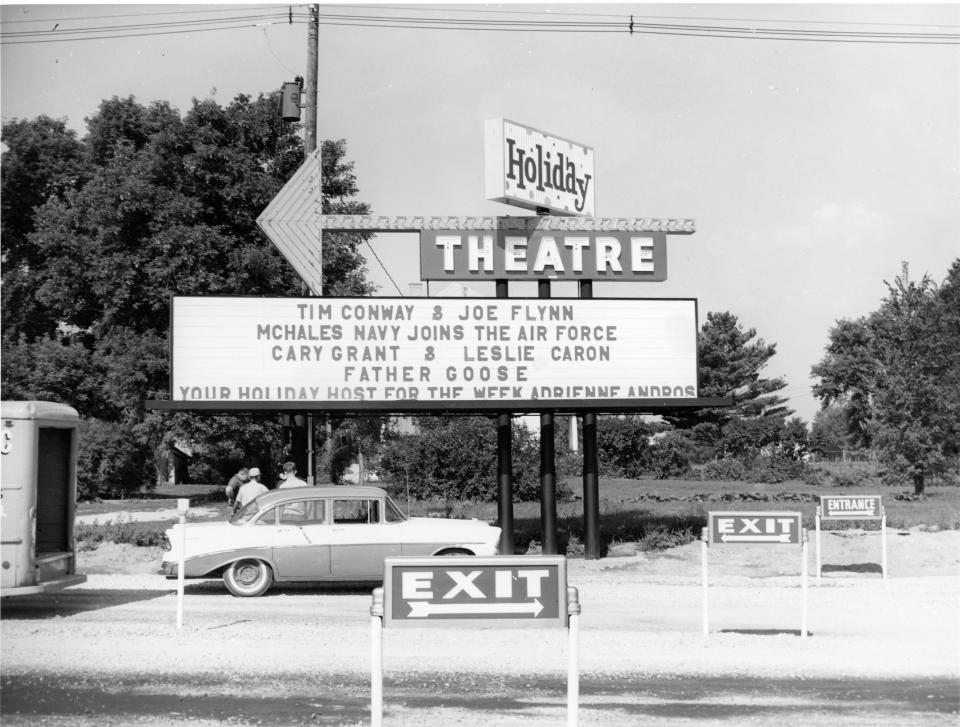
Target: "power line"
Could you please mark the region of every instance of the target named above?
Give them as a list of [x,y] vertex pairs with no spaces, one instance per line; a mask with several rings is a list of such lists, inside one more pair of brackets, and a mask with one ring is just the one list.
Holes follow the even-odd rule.
[[[626,13],[599,13],[557,12],[538,10],[492,9],[469,8],[465,10],[457,7],[432,6],[428,7],[420,6],[344,4],[324,4],[324,9],[337,7],[354,9],[359,8],[375,9],[382,12],[398,10],[445,13],[468,12],[476,14],[530,15],[545,17],[573,17],[622,18],[626,17]],[[705,16],[675,16],[630,14],[634,19],[663,20],[744,22],[822,25],[856,25],[867,26],[960,28],[960,24],[908,23],[865,21],[839,21],[835,20],[748,18]]]
[[449,17],[437,18],[405,15],[339,14],[321,12],[321,24],[335,26],[449,30],[546,32],[615,33],[643,35],[650,34],[723,38],[860,43],[942,44],[949,45],[960,43],[960,33],[904,32],[797,29],[726,25],[660,23],[638,22],[635,16],[614,21],[506,20]]
[[136,17],[141,18],[157,16],[176,15],[206,14],[228,12],[253,11],[279,11],[279,6],[275,4],[256,6],[251,5],[231,6],[218,6],[214,9],[166,11],[113,14],[107,14],[90,16],[58,17],[38,19],[36,18],[16,20],[4,20],[4,25],[19,24],[35,24],[42,23],[47,25],[51,22],[58,23],[70,22],[78,20],[102,20],[118,18]]
[[404,297],[404,294],[397,284],[387,268],[377,254],[369,240],[366,240],[366,244],[384,272],[390,280],[399,294]]
[[202,25],[208,25],[212,22],[221,23],[230,23],[254,20],[267,20],[287,17],[285,13],[281,16],[276,14],[229,17],[222,18],[215,21],[207,20],[189,20],[153,23],[147,25],[140,23],[136,24],[99,26],[73,29],[67,28],[52,30],[16,31],[2,34],[6,37],[14,38],[71,34],[96,32],[113,31],[119,32],[139,30],[147,28],[169,28]]
[[[471,9],[465,10],[435,7],[401,8],[374,6],[379,13],[321,13],[321,24],[334,27],[541,33],[615,33],[633,35],[663,35],[752,40],[772,40],[810,42],[937,45],[960,45],[960,33],[817,29],[813,28],[776,27],[781,24],[885,26],[908,27],[958,27],[915,24],[892,24],[821,21],[729,19],[713,18],[726,24],[649,22],[651,18],[670,20],[669,16],[650,16]],[[258,14],[237,16],[238,9],[233,7],[204,10],[91,16],[57,19],[9,21],[4,23],[55,23],[52,29],[0,32],[0,44],[42,43],[87,40],[105,40],[256,27],[271,24],[309,22],[309,15],[300,9],[306,6],[275,6],[246,7]],[[198,14],[210,14],[215,12],[221,15],[213,18],[60,28],[63,23],[79,20]],[[395,9],[445,13],[443,18],[416,15],[382,14]],[[481,14],[534,15],[537,19],[477,17]],[[740,22],[762,23],[762,26],[735,24]],[[472,16],[453,16],[470,12]],[[555,18],[578,18],[572,21]]]
[[[260,27],[276,24],[301,24],[309,19],[307,14],[272,6],[273,12],[237,15],[233,14],[213,18],[122,24],[109,24],[74,28],[60,27],[65,20],[56,23],[54,18],[42,21],[47,25],[54,21],[54,27],[42,30],[24,30],[0,32],[0,43],[8,45],[94,40],[106,40],[239,29]],[[132,17],[131,13],[112,17]]]

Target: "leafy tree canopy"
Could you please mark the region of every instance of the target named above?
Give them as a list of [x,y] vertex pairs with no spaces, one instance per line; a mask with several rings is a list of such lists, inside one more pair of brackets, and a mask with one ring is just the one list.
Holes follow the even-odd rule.
[[923,494],[928,476],[956,470],[960,451],[960,332],[960,258],[953,263],[943,284],[938,287],[928,275],[918,282],[901,277],[887,285],[888,293],[877,311],[854,321],[841,320],[830,332],[825,356],[811,371],[821,379],[813,390],[824,406],[841,405],[857,445],[874,446],[892,477],[912,480],[916,494]]
[[[170,437],[192,433],[188,417],[160,419],[143,411],[143,401],[167,394],[169,303],[173,295],[300,295],[300,280],[254,221],[305,158],[297,127],[276,119],[277,93],[254,97],[239,95],[225,107],[212,100],[195,101],[183,117],[165,101],[144,106],[131,97],[106,99],[87,121],[87,133],[81,140],[60,121],[44,117],[3,123],[2,138],[7,147],[2,159],[3,397],[11,399],[50,399],[73,405],[84,415],[123,425],[138,434],[141,444],[161,449]],[[324,287],[329,295],[365,295],[372,292],[358,248],[365,238],[362,234],[324,235]],[[367,213],[369,207],[353,198],[358,191],[344,140],[323,142],[323,211]],[[254,430],[241,419],[230,417],[236,431]]]

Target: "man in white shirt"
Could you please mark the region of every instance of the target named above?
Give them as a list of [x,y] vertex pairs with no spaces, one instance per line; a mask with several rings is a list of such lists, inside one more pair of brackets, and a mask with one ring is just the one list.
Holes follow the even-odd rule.
[[240,509],[260,495],[267,492],[268,488],[259,481],[261,474],[259,468],[254,467],[249,469],[250,481],[241,486],[236,495],[234,512]]
[[309,486],[307,482],[301,479],[296,476],[296,467],[294,462],[289,461],[284,463],[283,468],[283,476],[284,480],[278,487],[278,489],[283,488],[305,487]]

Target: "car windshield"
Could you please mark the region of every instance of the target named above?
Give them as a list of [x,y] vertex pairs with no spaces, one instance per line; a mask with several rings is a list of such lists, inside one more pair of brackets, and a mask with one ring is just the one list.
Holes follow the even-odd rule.
[[232,525],[241,525],[246,523],[253,519],[260,511],[260,504],[255,499],[233,514],[229,521]]
[[401,522],[406,519],[395,503],[388,497],[386,499],[386,522]]

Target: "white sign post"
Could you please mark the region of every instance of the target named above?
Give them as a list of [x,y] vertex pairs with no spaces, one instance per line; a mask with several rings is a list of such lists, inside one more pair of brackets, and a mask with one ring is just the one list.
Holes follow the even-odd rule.
[[568,632],[567,707],[568,727],[578,725],[579,691],[579,624],[580,606],[577,588],[566,586],[566,559],[562,556],[476,557],[385,558],[384,587],[373,590],[371,610],[371,726],[381,727],[383,715],[383,628],[396,626],[411,627],[464,626],[478,621],[516,627],[565,627]]
[[177,626],[178,632],[181,631],[183,623],[183,608],[185,576],[186,528],[186,516],[189,510],[189,499],[180,497],[177,501],[177,505],[181,535],[180,552],[177,574]]
[[708,545],[740,545],[751,544],[775,545],[782,544],[801,546],[801,592],[802,600],[800,637],[806,639],[808,630],[807,615],[807,582],[808,574],[807,559],[808,555],[806,531],[802,527],[802,516],[800,512],[743,511],[739,512],[708,512],[708,527],[702,530],[701,537],[703,613],[702,624],[704,637],[709,634],[708,593]]
[[886,515],[880,495],[826,495],[820,497],[820,505],[816,508],[815,527],[815,563],[818,585],[822,580],[821,529],[821,520],[878,520],[880,524],[881,548],[881,578],[885,580],[887,575]]

